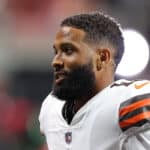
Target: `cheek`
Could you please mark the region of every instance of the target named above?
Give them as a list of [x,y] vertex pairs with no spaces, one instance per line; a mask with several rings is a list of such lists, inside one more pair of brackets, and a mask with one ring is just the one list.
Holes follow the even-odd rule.
[[88,55],[86,54],[88,53],[75,53],[72,55],[68,56],[64,56],[64,62],[65,66],[67,69],[74,68],[78,66],[86,65],[90,63],[92,63],[93,66],[93,61],[94,63],[92,56]]
[[66,56],[64,58],[64,64],[69,67],[72,67],[77,65],[81,65],[85,62],[82,61],[84,60],[82,56],[77,54],[72,54],[74,55]]
[[71,56],[65,56],[64,59],[64,66],[65,68],[70,70],[70,68],[73,68],[80,64],[81,64],[81,63],[78,56],[77,55],[73,55]]

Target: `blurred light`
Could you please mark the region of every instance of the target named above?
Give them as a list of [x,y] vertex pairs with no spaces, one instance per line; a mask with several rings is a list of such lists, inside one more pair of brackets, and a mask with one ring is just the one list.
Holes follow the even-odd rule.
[[127,29],[123,31],[124,40],[125,44],[125,52],[121,61],[117,69],[116,73],[122,76],[132,76],[137,74],[144,70],[149,60],[149,47],[147,42],[145,38],[138,32],[134,30],[128,29]]

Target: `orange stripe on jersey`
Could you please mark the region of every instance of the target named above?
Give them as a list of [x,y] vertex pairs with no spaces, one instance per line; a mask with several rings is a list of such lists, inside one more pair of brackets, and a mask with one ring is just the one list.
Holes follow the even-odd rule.
[[140,100],[137,102],[131,104],[127,106],[122,108],[119,112],[119,115],[120,117],[124,115],[137,109],[144,106],[149,105],[150,105],[150,98],[148,98],[146,99]]
[[149,81],[144,83],[138,84],[136,84],[134,85],[136,89],[140,89],[146,85],[150,83]]
[[144,112],[133,117],[129,119],[122,121],[119,123],[121,128],[124,128],[128,126],[132,126],[131,125],[143,120],[144,119],[150,118],[150,111],[146,112]]

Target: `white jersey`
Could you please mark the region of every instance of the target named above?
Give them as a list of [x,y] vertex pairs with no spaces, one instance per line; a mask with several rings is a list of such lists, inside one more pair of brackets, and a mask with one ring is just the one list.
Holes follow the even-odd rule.
[[150,82],[146,80],[140,81],[136,81],[119,80],[104,89],[86,103],[75,115],[70,125],[65,120],[62,115],[62,110],[64,102],[59,100],[50,94],[45,100],[42,105],[41,111],[39,116],[40,126],[41,130],[45,135],[49,150],[150,150],[150,99]]

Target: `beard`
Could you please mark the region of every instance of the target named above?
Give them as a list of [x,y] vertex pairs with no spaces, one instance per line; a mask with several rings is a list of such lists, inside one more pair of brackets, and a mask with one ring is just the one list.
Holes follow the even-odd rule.
[[53,92],[52,92],[54,96],[55,96],[61,100],[63,100],[67,102],[72,102],[72,101],[81,99],[85,97],[91,97],[93,94],[95,90],[95,76],[93,71],[93,67],[92,63],[90,63],[86,65],[79,66],[73,69],[71,72],[67,73],[66,78],[60,83],[62,84],[53,84]]

